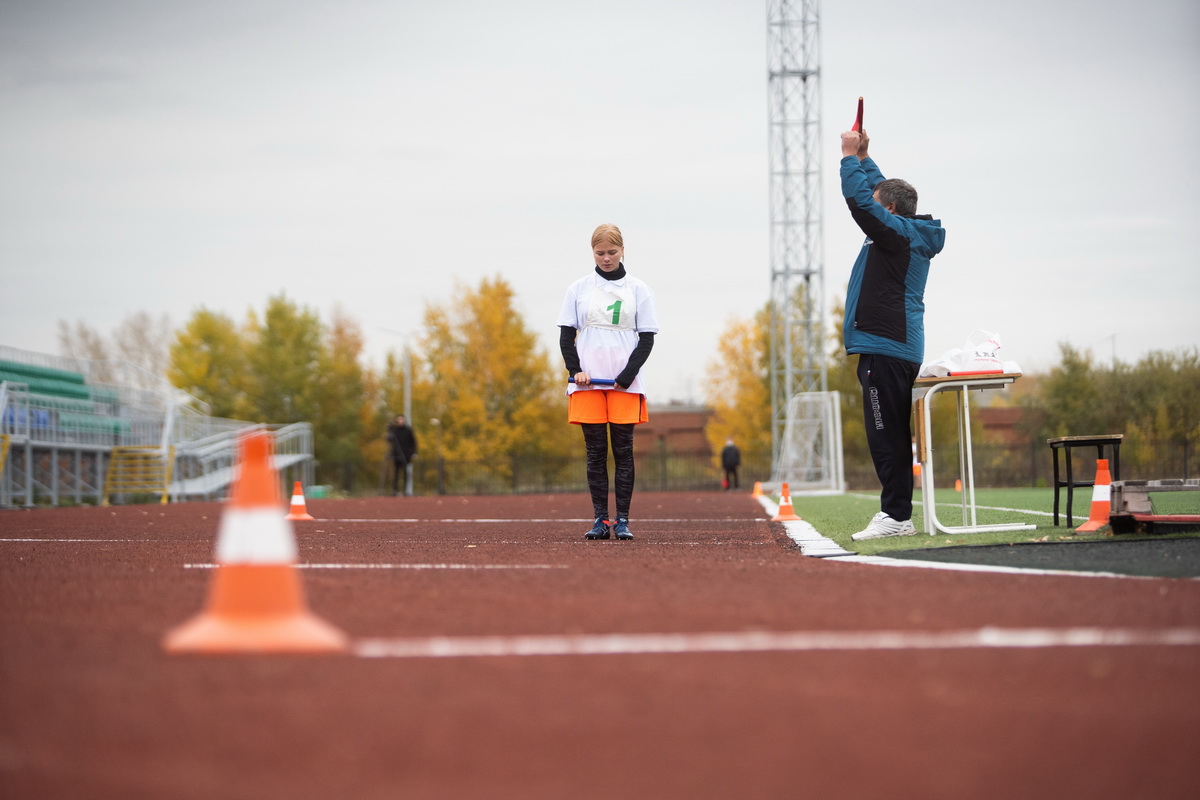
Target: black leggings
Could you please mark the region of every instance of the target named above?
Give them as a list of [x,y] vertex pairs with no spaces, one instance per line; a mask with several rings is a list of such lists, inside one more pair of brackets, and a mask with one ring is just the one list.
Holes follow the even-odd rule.
[[609,491],[608,468],[609,431],[611,428],[611,444],[614,466],[613,480],[615,492],[617,517],[628,517],[635,479],[635,470],[633,452],[633,424],[601,423],[582,423],[586,449],[586,471],[595,517],[608,519],[608,495]]

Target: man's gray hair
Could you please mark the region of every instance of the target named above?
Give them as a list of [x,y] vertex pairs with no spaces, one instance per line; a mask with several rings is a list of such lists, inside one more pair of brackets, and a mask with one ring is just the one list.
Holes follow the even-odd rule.
[[878,192],[880,203],[885,206],[895,203],[895,214],[903,216],[912,216],[916,213],[918,198],[917,192],[912,185],[901,179],[886,179],[877,184],[874,190]]

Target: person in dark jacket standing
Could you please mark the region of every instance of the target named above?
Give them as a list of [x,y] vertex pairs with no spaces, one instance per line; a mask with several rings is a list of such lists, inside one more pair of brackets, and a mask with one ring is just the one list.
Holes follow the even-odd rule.
[[724,473],[723,488],[727,490],[731,488],[738,489],[738,468],[740,465],[740,452],[734,443],[733,439],[729,438],[721,453],[721,460]]
[[923,297],[932,258],[944,249],[945,233],[939,220],[917,213],[917,192],[908,182],[885,178],[868,153],[869,141],[865,131],[841,133],[841,186],[852,217],[867,236],[851,272],[847,291],[843,335],[846,353],[859,355],[857,374],[863,393],[864,419],[869,450],[881,485],[881,509],[864,529],[851,538],[861,540],[917,533],[912,521],[911,418],[912,389],[924,357]]
[[417,441],[412,428],[408,426],[404,415],[397,415],[388,428],[388,438],[393,466],[392,496],[396,496],[399,492],[400,474],[406,475],[406,494],[409,493],[407,482],[407,467],[415,457],[417,452]]

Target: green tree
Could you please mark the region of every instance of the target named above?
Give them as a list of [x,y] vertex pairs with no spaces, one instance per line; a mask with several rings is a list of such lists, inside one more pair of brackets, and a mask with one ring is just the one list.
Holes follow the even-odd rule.
[[319,370],[315,376],[315,401],[319,411],[313,420],[315,449],[319,454],[318,481],[338,485],[346,491],[352,491],[366,462],[362,447],[361,434],[364,406],[370,407],[370,400],[365,393],[364,371],[361,364],[363,337],[357,323],[338,309],[328,329],[325,342],[318,355]]
[[227,315],[199,308],[176,334],[169,348],[168,380],[176,387],[207,403],[213,416],[232,418],[244,404],[244,382],[246,358],[245,341],[233,321]]
[[247,375],[244,411],[247,419],[260,422],[285,423],[315,420],[321,410],[317,398],[317,378],[321,368],[324,327],[315,311],[300,308],[281,294],[270,298],[262,322],[252,313],[248,324]]
[[1047,437],[1102,434],[1107,432],[1106,409],[1109,405],[1102,394],[1101,378],[1093,368],[1090,355],[1066,343],[1059,343],[1061,362],[1050,371],[1040,383],[1039,402],[1044,415],[1043,432]]

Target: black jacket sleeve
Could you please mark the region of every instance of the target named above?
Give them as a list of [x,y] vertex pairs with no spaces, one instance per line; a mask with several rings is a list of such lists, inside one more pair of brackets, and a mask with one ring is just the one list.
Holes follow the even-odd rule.
[[639,342],[631,354],[626,366],[615,380],[622,389],[627,389],[637,376],[652,350],[654,342],[655,333],[641,332],[639,336]]
[[574,327],[566,326],[560,326],[560,348],[568,374],[572,377],[582,371],[581,365],[575,343],[577,331]]

